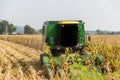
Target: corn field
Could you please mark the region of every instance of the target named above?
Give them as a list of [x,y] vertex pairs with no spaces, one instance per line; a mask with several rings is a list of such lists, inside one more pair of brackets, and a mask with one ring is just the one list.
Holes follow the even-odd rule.
[[[81,60],[79,60],[77,59],[78,55],[78,52],[74,52],[75,56],[69,56],[69,55],[73,53],[68,49],[67,48],[65,52],[66,56],[64,57],[62,57],[64,61],[65,62],[61,65],[60,65],[64,70],[65,75],[60,76],[59,71],[57,71],[55,75],[54,80],[120,80],[120,35],[91,35],[91,41],[86,41],[86,45],[87,45],[84,49],[84,51],[88,51],[90,55],[91,56],[85,57],[83,56]],[[1,35],[0,38],[0,80],[45,80],[47,79],[45,70],[39,65],[39,57],[42,52],[41,50],[42,48],[42,42],[41,35],[11,35],[5,36],[7,35]],[[95,66],[95,62],[96,58],[97,55],[101,55],[105,63]],[[69,65],[66,60],[70,57],[72,58],[72,63],[74,64]]]
[[87,51],[91,52],[90,53],[95,55],[98,54],[102,55],[102,56],[104,60],[104,65],[98,67],[103,67],[105,69],[105,73],[103,74],[102,75],[106,78],[104,79],[111,80],[119,80],[120,78],[120,35],[91,35],[91,42],[86,43],[88,44]]

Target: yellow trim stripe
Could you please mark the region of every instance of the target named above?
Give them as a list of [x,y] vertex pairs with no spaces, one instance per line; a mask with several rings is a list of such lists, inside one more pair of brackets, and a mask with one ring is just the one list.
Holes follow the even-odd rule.
[[79,21],[59,21],[58,24],[79,24]]

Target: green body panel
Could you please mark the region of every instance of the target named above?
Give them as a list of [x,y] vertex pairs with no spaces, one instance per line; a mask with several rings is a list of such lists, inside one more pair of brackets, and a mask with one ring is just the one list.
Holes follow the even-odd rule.
[[51,48],[55,49],[56,47],[55,46],[54,39],[58,37],[59,35],[58,36],[58,31],[57,22],[50,22],[47,28],[47,32],[48,44]]
[[45,43],[49,46],[50,46],[51,49],[56,49],[54,41],[54,39],[58,37],[58,32],[57,21],[48,21],[44,23],[43,30],[43,43]]
[[[47,46],[48,46],[52,49],[56,49],[58,48],[55,46],[59,46],[55,44],[54,40],[57,39],[59,39],[60,35],[61,31],[60,33],[60,28],[58,23],[60,22],[58,21],[46,21],[43,26],[43,43],[47,44]],[[78,44],[82,46],[86,45],[85,44],[85,36],[84,23],[81,21],[79,21],[78,32]],[[77,19],[76,21],[78,21]]]
[[78,30],[78,36],[79,40],[78,40],[80,44],[80,45],[84,46],[85,44],[85,32],[84,27],[84,23],[80,22]]

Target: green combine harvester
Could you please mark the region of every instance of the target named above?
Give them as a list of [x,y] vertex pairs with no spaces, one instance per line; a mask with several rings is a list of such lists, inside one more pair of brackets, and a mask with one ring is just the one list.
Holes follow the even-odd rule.
[[[50,60],[50,56],[56,61],[60,64],[62,64],[62,60],[60,56],[64,53],[66,48],[69,48],[73,50],[71,51],[76,51],[81,52],[83,49],[85,45],[85,35],[84,22],[80,20],[67,20],[69,21],[65,20],[67,21],[46,21],[43,26],[43,33],[42,31],[43,39],[43,54],[40,55],[40,64],[46,68],[48,75],[49,78],[52,78],[54,75],[52,71],[51,72]],[[45,47],[48,46],[49,46],[51,53],[52,54],[46,53],[45,51]]]

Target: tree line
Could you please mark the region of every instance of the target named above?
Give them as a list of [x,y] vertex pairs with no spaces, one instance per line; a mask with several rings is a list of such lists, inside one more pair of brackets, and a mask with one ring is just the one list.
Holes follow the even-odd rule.
[[111,31],[96,29],[98,30],[92,30],[86,31],[86,34],[89,34],[87,35],[92,34],[105,35],[105,34],[110,35],[120,34],[120,31]]
[[109,31],[97,29],[96,32],[98,34],[120,34],[120,31]]
[[9,21],[3,20],[4,21],[0,22],[0,34],[12,34],[12,31],[13,33],[16,29],[13,24],[8,22]]
[[[0,23],[0,34],[11,34],[16,31],[16,28],[14,24],[10,23],[6,20],[2,20]],[[38,32],[33,28],[29,25],[25,25],[24,28],[24,34],[39,34],[39,32]],[[40,31],[40,30],[39,29],[39,31]]]

